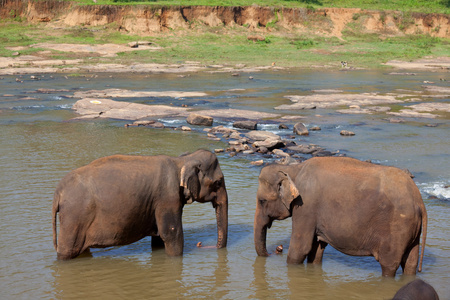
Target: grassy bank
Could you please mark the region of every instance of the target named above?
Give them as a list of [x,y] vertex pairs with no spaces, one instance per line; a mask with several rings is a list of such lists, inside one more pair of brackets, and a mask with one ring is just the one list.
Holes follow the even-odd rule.
[[256,4],[260,6],[285,7],[306,7],[313,8],[330,7],[353,8],[357,8],[375,10],[393,10],[430,13],[450,13],[450,0],[379,0],[375,1],[371,0],[285,0],[281,1],[273,0],[258,0],[260,1],[249,0],[162,0],[96,0],[95,3],[91,0],[76,0],[75,2],[86,4],[128,4],[165,5],[175,5],[192,6],[196,5],[213,6],[250,6]]
[[[186,61],[198,61],[205,64],[232,64],[243,63],[253,66],[271,65],[274,61],[278,66],[297,67],[326,66],[339,67],[341,61],[347,61],[350,67],[373,68],[380,67],[382,63],[395,59],[408,61],[428,56],[449,56],[449,40],[423,35],[416,35],[384,38],[374,34],[358,34],[350,31],[340,39],[334,37],[328,38],[317,36],[266,34],[264,41],[252,41],[248,39],[248,32],[242,29],[207,28],[204,32],[173,33],[144,38],[137,36],[122,34],[115,30],[114,26],[97,28],[71,28],[52,30],[52,34],[45,34],[49,31],[42,25],[29,25],[21,23],[11,23],[0,26],[0,56],[11,57],[20,45],[20,55],[37,54],[49,59],[68,59],[82,58],[88,63],[105,63],[118,62],[127,64],[136,62],[149,63],[178,63]],[[31,46],[40,43],[108,44],[107,43],[121,44],[142,39],[149,40],[164,49],[155,51],[141,50],[119,53],[118,57],[106,58],[93,54],[51,51],[42,52],[40,48]]]
[[[196,61],[206,64],[233,64],[244,63],[249,66],[265,66],[274,63],[278,66],[293,67],[310,67],[315,66],[340,67],[342,61],[347,61],[349,67],[362,68],[376,68],[383,67],[383,63],[393,59],[409,61],[429,56],[435,57],[449,56],[449,38],[440,38],[422,34],[404,35],[385,35],[364,33],[360,28],[361,17],[354,15],[352,21],[346,25],[341,37],[325,37],[321,35],[289,32],[278,28],[275,22],[268,30],[256,34],[262,37],[263,41],[252,41],[247,38],[255,34],[243,26],[229,27],[210,27],[195,23],[192,30],[181,29],[155,34],[150,37],[142,37],[123,33],[117,24],[112,23],[106,26],[92,27],[53,27],[46,23],[28,24],[20,19],[0,20],[0,57],[14,57],[19,50],[20,55],[37,55],[46,59],[83,59],[85,64],[100,63],[118,63],[129,64],[138,62],[147,63],[180,63],[186,61]],[[398,9],[398,5],[418,12],[426,7],[435,7],[440,13],[448,6],[448,0],[413,1],[409,0],[375,1],[367,0],[335,0],[274,1],[266,0],[257,2],[262,5],[306,6],[304,5],[324,6],[360,7],[371,9],[391,8]],[[96,53],[85,53],[63,52],[35,47],[38,43],[97,44],[122,44],[143,39],[148,40],[161,47],[161,50],[139,50],[120,53],[115,57],[102,57]],[[250,1],[166,1],[148,2],[154,4],[185,5],[189,4],[216,5],[251,5]],[[113,0],[97,0],[97,3],[112,3]],[[408,22],[407,12],[403,16],[403,22]]]

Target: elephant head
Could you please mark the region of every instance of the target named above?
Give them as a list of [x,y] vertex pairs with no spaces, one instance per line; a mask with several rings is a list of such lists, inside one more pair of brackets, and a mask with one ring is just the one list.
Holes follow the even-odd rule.
[[228,199],[224,176],[222,172],[218,161],[216,155],[206,150],[199,150],[191,154],[181,157],[182,164],[180,172],[180,187],[186,203],[191,203],[195,201],[203,203],[206,202],[211,202],[216,212],[217,227],[218,235],[217,248],[221,248],[226,247],[227,241],[228,219]]
[[295,178],[292,172],[294,169],[288,166],[274,165],[270,165],[262,168],[259,178],[259,185],[257,193],[256,209],[254,223],[254,239],[256,251],[259,256],[268,256],[266,245],[266,240],[267,228],[271,227],[273,220],[282,220],[292,216],[292,202],[299,197],[299,192],[291,178]]

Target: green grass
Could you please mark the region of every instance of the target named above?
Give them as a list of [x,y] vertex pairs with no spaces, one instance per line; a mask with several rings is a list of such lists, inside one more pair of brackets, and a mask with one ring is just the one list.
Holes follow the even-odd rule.
[[256,42],[248,41],[245,35],[236,35],[232,36],[207,33],[194,36],[182,37],[166,37],[153,40],[165,49],[161,51],[152,52],[140,51],[121,53],[120,57],[124,61],[166,63],[171,63],[187,61],[199,61],[206,64],[214,64],[218,63],[233,64],[244,63],[249,66],[259,66],[270,65],[274,61],[278,66],[293,67],[309,67],[313,65],[326,65],[340,67],[340,61],[345,60],[352,67],[375,68],[392,59],[412,60],[429,55],[448,55],[448,41],[423,35],[417,36],[391,38],[383,40],[375,35],[366,35],[346,37],[346,41],[335,38],[312,37],[306,38],[304,36],[292,37],[269,36],[265,42]]
[[[286,36],[278,34],[266,35],[265,41],[255,42],[247,39],[248,32],[243,29],[236,29],[228,34],[224,34],[219,30],[210,29],[202,33],[192,33],[185,35],[170,34],[144,38],[120,33],[113,28],[93,29],[74,28],[60,29],[59,35],[44,35],[45,27],[33,26],[18,23],[0,27],[0,56],[11,56],[14,51],[4,47],[27,46],[43,42],[62,43],[103,44],[107,43],[124,44],[128,42],[145,39],[153,42],[164,49],[155,51],[139,50],[121,53],[118,58],[94,58],[100,62],[114,62],[118,60],[123,63],[147,62],[164,63],[177,63],[185,61],[198,61],[205,64],[233,64],[244,63],[250,66],[258,66],[271,65],[274,61],[278,66],[293,67],[308,67],[314,65],[326,65],[340,67],[340,61],[345,60],[353,67],[375,68],[390,60],[397,59],[409,61],[426,56],[449,56],[449,40],[425,35],[411,35],[385,38],[381,38],[375,34],[363,34],[353,30],[346,31],[342,39],[321,37],[317,36],[293,35]],[[83,54],[67,53],[52,51],[48,57],[61,59],[84,58]],[[44,49],[32,48],[21,51],[21,55],[33,53]]]
[[[204,27],[200,24],[194,24],[195,30],[174,31],[149,37],[125,34],[118,31],[118,25],[113,23],[106,26],[94,27],[73,27],[48,30],[43,23],[30,25],[20,21],[0,21],[0,56],[12,56],[13,50],[6,48],[21,46],[25,47],[43,42],[58,43],[103,44],[109,43],[122,44],[138,40],[150,40],[164,49],[156,51],[136,51],[121,53],[118,58],[91,57],[88,63],[99,62],[146,63],[150,62],[161,63],[177,63],[185,61],[198,61],[205,64],[231,64],[244,63],[250,66],[258,66],[271,65],[274,61],[278,66],[293,67],[309,67],[315,65],[326,65],[340,68],[340,61],[345,60],[353,67],[375,68],[392,59],[412,60],[426,56],[449,56],[449,39],[432,37],[428,35],[411,35],[383,38],[376,34],[364,34],[359,26],[366,16],[362,13],[354,15],[353,21],[348,24],[342,38],[328,38],[312,35],[286,33],[277,29],[276,22],[271,26],[271,33],[265,33],[265,41],[254,42],[247,39],[249,32],[245,27],[227,28],[220,26],[216,28]],[[331,3],[336,6],[346,7],[357,4],[362,6],[376,2],[377,7],[381,5],[398,5],[402,3],[420,9],[425,1],[396,0],[391,1],[357,0],[352,1],[340,0],[270,1],[259,1],[258,4],[296,5],[331,6]],[[81,54],[52,51],[47,57],[61,59],[86,58]],[[211,5],[245,5],[247,1],[207,1]],[[408,12],[398,14],[398,21],[400,25],[408,26],[412,15]],[[153,1],[152,4],[186,4],[188,1]],[[44,50],[32,47],[20,51],[21,55],[33,53]],[[432,7],[445,2],[432,0],[426,2]],[[189,1],[190,4],[206,4],[206,1]],[[311,27],[316,23],[321,25],[320,20],[311,20]]]

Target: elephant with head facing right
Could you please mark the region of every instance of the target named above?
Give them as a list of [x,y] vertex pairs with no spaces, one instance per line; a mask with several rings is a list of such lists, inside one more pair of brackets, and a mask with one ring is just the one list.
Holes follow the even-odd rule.
[[282,220],[292,216],[292,231],[287,262],[293,264],[303,263],[305,259],[312,263],[320,263],[325,247],[329,244],[339,251],[352,256],[374,256],[381,266],[383,276],[394,276],[401,264],[404,274],[416,274],[419,257],[420,236],[423,228],[423,241],[419,269],[420,273],[425,245],[427,222],[427,213],[418,188],[406,172],[397,168],[373,164],[346,157],[317,157],[296,165],[270,165],[263,168],[260,173],[254,224],[254,238],[256,251],[259,256],[267,256],[266,235],[274,220]]
[[[203,203],[210,202],[215,209],[217,224],[217,248],[226,247],[228,227],[228,197],[223,174],[215,154],[205,150],[197,150],[196,152],[178,157],[172,157],[164,155],[150,156],[114,155],[98,159],[69,173],[61,180],[56,189],[53,204],[53,240],[58,259],[66,260],[74,258],[89,248],[102,248],[133,243],[147,236],[157,240],[157,244],[163,243],[168,256],[178,256],[183,254],[184,240],[182,222],[182,214],[184,205],[195,201]],[[57,238],[57,216],[59,212],[59,238]]]

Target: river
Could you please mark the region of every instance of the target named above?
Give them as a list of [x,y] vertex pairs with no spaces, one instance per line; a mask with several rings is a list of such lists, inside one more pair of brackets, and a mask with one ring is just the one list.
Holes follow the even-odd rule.
[[[183,217],[185,236],[185,252],[183,257],[168,258],[162,250],[151,251],[150,237],[126,246],[92,250],[92,257],[82,257],[69,261],[57,261],[52,242],[51,211],[53,192],[60,179],[69,171],[104,156],[118,153],[145,155],[167,154],[175,156],[201,148],[212,149],[227,147],[226,141],[209,140],[201,128],[194,127],[192,132],[124,126],[125,120],[99,120],[69,121],[77,116],[70,108],[79,99],[72,97],[75,91],[96,89],[119,88],[137,91],[200,91],[209,93],[205,97],[174,99],[169,97],[120,99],[126,101],[149,104],[183,104],[200,109],[236,108],[283,114],[302,115],[307,126],[320,126],[322,130],[297,139],[360,159],[409,169],[414,175],[428,211],[429,223],[423,270],[416,276],[433,285],[442,299],[450,299],[450,217],[450,134],[449,113],[437,119],[407,118],[405,123],[385,122],[386,114],[341,114],[330,108],[295,111],[278,111],[275,106],[291,103],[284,95],[306,95],[317,89],[337,89],[353,93],[373,92],[388,93],[403,90],[421,91],[424,80],[449,87],[450,77],[444,72],[417,72],[415,76],[390,75],[387,71],[341,71],[293,70],[244,74],[238,77],[225,73],[193,73],[183,77],[173,74],[95,74],[73,76],[61,74],[39,75],[40,80],[32,80],[30,76],[4,76],[0,81],[0,287],[2,299],[200,299],[390,299],[400,287],[413,279],[401,275],[400,269],[395,279],[382,278],[380,266],[373,257],[350,257],[327,246],[322,266],[287,266],[286,261],[291,229],[291,219],[275,222],[268,232],[267,249],[272,252],[277,245],[284,244],[285,252],[267,258],[257,257],[253,242],[253,221],[258,176],[261,168],[248,163],[259,158],[239,155],[232,157],[226,152],[218,154],[229,194],[229,235],[227,249],[196,248],[196,244],[215,245],[216,239],[215,215],[211,205],[195,203],[185,207]],[[170,126],[187,125],[183,119],[161,118],[164,124]],[[279,133],[278,127],[269,121],[261,121],[259,128]],[[352,137],[343,137],[338,134],[343,128],[357,133]],[[232,126],[230,122],[218,120],[214,125]],[[449,102],[450,98],[437,98],[441,102]],[[45,93],[37,89],[55,89]]]

